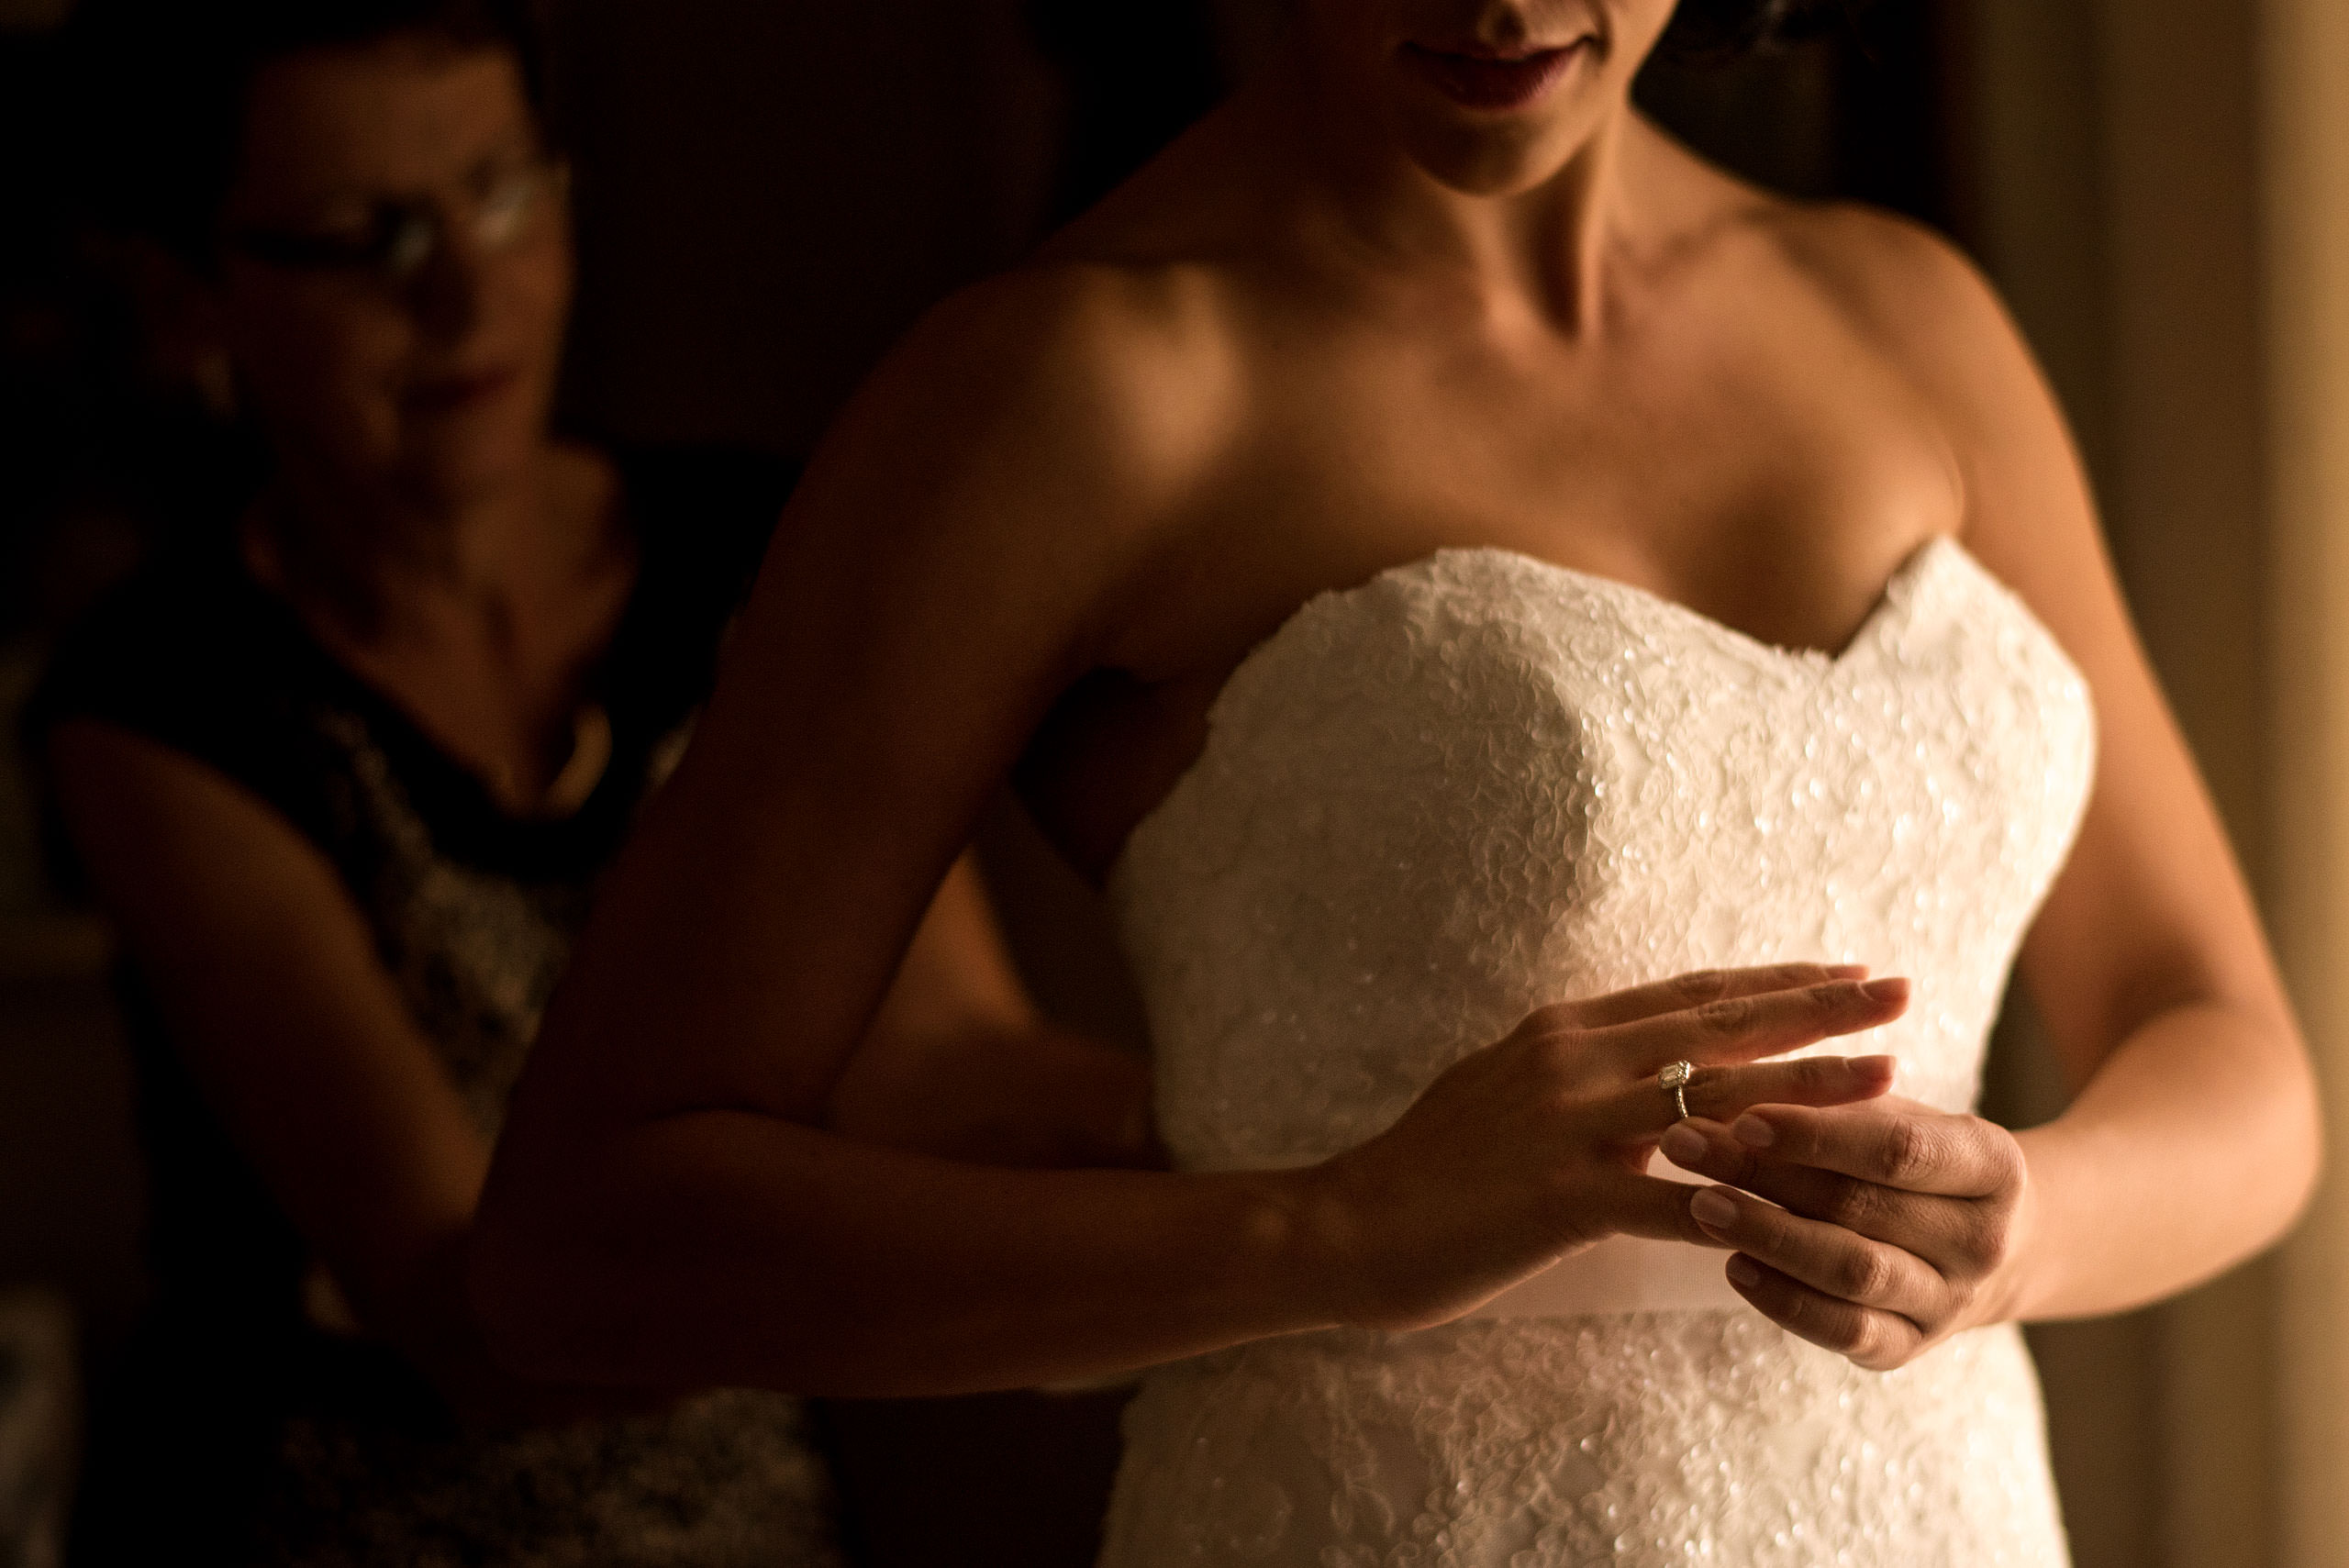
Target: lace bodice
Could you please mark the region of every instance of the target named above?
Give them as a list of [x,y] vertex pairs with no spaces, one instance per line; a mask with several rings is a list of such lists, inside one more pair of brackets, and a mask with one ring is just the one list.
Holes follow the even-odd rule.
[[[1304,1164],[1387,1127],[1438,1073],[1539,1006],[1701,968],[1803,959],[1862,962],[1916,982],[1910,1012],[1860,1047],[1899,1057],[1898,1091],[1951,1110],[1969,1107],[2014,948],[2064,860],[2093,774],[2093,715],[2083,679],[2023,606],[1953,540],[1934,539],[1909,559],[1848,648],[1833,656],[1774,649],[1650,593],[1497,549],[1447,551],[1310,602],[1244,661],[1215,704],[1204,755],[1128,842],[1109,888],[1154,1030],[1162,1133],[1179,1165],[1202,1170]],[[1831,1484],[1848,1533],[1854,1484],[1818,1473],[1820,1452],[1848,1472],[1868,1444],[1921,1468],[1900,1495],[1986,1500],[1961,1482],[2031,1493],[2013,1562],[2061,1561],[2037,1439],[2037,1399],[2018,1344],[1964,1351],[2006,1372],[1943,1378],[1926,1361],[1894,1381],[1856,1373],[1762,1324],[1720,1281],[1719,1257],[1671,1244],[1619,1240],[1569,1260],[1488,1309],[1508,1320],[1406,1336],[1286,1341],[1160,1374],[1142,1397],[1109,1561],[1477,1563],[2009,1561],[1973,1536],[1962,1557],[1845,1555],[1783,1529],[1821,1511]],[[1283,1545],[1239,1552],[1209,1499],[1138,1472],[1167,1420],[1195,1428],[1194,1473],[1208,1452],[1281,1493]],[[1264,1417],[1341,1496],[1317,1499],[1287,1485],[1182,1390],[1217,1384],[1220,1406],[1272,1366],[1296,1385]],[[1827,1446],[1802,1458],[1735,1447],[1776,1388],[1819,1418]],[[1553,1551],[1511,1526],[1506,1552],[1470,1521],[1531,1518],[1506,1503],[1552,1509]],[[1595,1551],[1586,1504],[1631,1526],[1611,1556]],[[1667,1313],[1703,1308],[1696,1329],[1678,1319],[1653,1363],[1638,1353]],[[1947,1404],[2004,1411],[1987,1444]],[[1779,1510],[1763,1539],[1738,1534],[1740,1507]],[[1148,1541],[1174,1534],[1205,1545],[1186,1555]],[[1366,1486],[1385,1511],[1339,1503]]]

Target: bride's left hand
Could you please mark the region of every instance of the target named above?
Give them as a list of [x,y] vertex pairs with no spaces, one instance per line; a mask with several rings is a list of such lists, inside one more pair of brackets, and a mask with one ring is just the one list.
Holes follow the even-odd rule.
[[1821,1109],[1771,1105],[1747,1112],[1729,1126],[1691,1118],[1666,1133],[1662,1151],[1677,1166],[1725,1184],[1701,1189],[1691,1199],[1692,1216],[1708,1234],[1736,1251],[1726,1266],[1731,1284],[1756,1308],[1791,1332],[1873,1370],[1892,1370],[1958,1330],[2006,1318],[2014,1297],[2017,1260],[2032,1199],[2027,1162],[2014,1136],[1987,1121],[1889,1096],[1864,1105]]

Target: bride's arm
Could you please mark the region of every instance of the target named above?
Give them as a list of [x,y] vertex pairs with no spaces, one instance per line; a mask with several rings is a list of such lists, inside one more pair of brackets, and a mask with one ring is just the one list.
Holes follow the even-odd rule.
[[854,1142],[824,1129],[857,1040],[982,801],[1059,692],[1097,660],[1147,560],[1155,520],[1176,513],[1231,412],[1213,355],[1191,354],[1148,305],[1108,313],[1017,278],[933,319],[858,397],[794,499],[690,752],[611,873],[519,1086],[477,1219],[474,1294],[495,1347],[518,1367],[593,1382],[748,1385],[836,1393],[946,1392],[1082,1376],[1341,1320],[1400,1325],[1456,1316],[1562,1253],[1617,1230],[1697,1240],[1683,1187],[1637,1173],[1671,1113],[1652,1075],[1675,1058],[1713,1063],[1688,1093],[1723,1115],[1760,1100],[1839,1103],[1883,1092],[1881,1069],[1816,1063],[1727,1066],[1888,1020],[1906,995],[1809,968],[1713,977],[1544,1012],[1444,1076],[1391,1133],[1314,1171],[1223,1175],[990,1170]]
[[966,854],[949,874],[912,941],[878,1015],[837,1084],[827,1108],[829,1129],[861,1141],[991,1165],[1017,1167],[1154,1167],[1165,1162],[1151,1129],[1149,1069],[1139,1054],[1052,1027],[1041,1017],[1017,973],[974,860]]
[[[2298,1027],[2221,827],[2133,631],[2095,523],[2087,484],[2056,406],[2007,317],[1980,280],[1941,244],[1877,217],[1845,215],[1815,259],[1923,392],[1948,430],[1966,502],[1965,542],[2047,625],[2087,678],[2099,717],[2098,776],[2076,846],[2025,943],[2020,969],[2059,1053],[2075,1097],[2062,1117],[2011,1140],[1978,1122],[1883,1107],[1846,1115],[1764,1112],[1742,1130],[1773,1139],[1764,1153],[1715,1127],[1709,1173],[1855,1229],[1839,1240],[1749,1199],[1713,1234],[1770,1264],[1747,1295],[1782,1322],[1873,1362],[1897,1362],[1943,1330],[1990,1318],[2083,1316],[2123,1309],[2186,1288],[2268,1245],[2287,1229],[2310,1192],[2321,1145],[2313,1081]],[[1867,1239],[1920,1252],[1939,1268],[1922,1272]],[[1791,1161],[1814,1167],[1799,1181],[1772,1170]]]
[[[1022,302],[980,301],[930,322],[859,396],[794,495],[690,751],[609,876],[518,1093],[482,1209],[474,1282],[491,1331],[510,1361],[622,1380],[656,1364],[678,1377],[872,1392],[931,1386],[930,1363],[958,1366],[1022,1285],[1065,1263],[1092,1274],[1093,1299],[1071,1290],[1033,1310],[1063,1319],[1038,1340],[1098,1340],[1086,1318],[1115,1312],[1138,1345],[1181,1350],[1308,1324],[1304,1290],[1243,1298],[1237,1285],[1279,1270],[1289,1248],[1285,1189],[1246,1178],[1175,1184],[1109,1172],[1041,1175],[966,1168],[827,1135],[853,1049],[981,802],[1063,684],[1091,662],[1096,618],[1130,566],[1128,521],[1153,512],[1148,432],[1173,423],[1097,368],[1119,366],[1063,315],[1060,341],[1010,340]],[[1094,1370],[1045,1358],[1005,1369],[1004,1383]],[[859,1372],[868,1335],[889,1368]]]
[[2021,971],[2076,1095],[2063,1117],[2022,1138],[2039,1193],[2035,1228],[2043,1238],[2017,1284],[2019,1317],[2079,1316],[2125,1308],[2183,1289],[2268,1246],[2292,1224],[2311,1192],[2322,1147],[2318,1099],[2300,1030],[2224,830],[2130,621],[2067,441],[2035,374],[2001,414],[2021,428],[1981,431],[1970,539],[1981,558],[2027,600],[2073,654],[2093,690],[2099,717],[2098,778],[2076,848],[2021,951]]

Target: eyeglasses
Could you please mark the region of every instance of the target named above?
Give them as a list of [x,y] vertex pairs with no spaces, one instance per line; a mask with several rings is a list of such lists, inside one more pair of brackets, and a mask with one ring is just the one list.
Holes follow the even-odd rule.
[[223,237],[229,249],[267,265],[291,271],[365,276],[392,288],[410,284],[460,233],[474,250],[489,254],[508,250],[531,235],[542,218],[568,191],[569,167],[559,161],[540,160],[479,176],[470,195],[456,201],[429,198],[375,202],[363,226],[341,231],[236,227]]

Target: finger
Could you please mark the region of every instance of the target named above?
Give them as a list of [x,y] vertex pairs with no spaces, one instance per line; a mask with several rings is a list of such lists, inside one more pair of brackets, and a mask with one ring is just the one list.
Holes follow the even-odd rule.
[[[1717,1124],[1753,1106],[1771,1104],[1830,1106],[1865,1101],[1888,1092],[1898,1063],[1893,1057],[1880,1055],[1858,1058],[1825,1056],[1756,1064],[1698,1067],[1681,1091],[1691,1118],[1703,1117]],[[1602,1114],[1605,1125],[1623,1138],[1656,1136],[1681,1120],[1678,1100],[1653,1079],[1634,1083],[1613,1095]]]
[[1664,1132],[1660,1142],[1664,1156],[1681,1169],[1748,1192],[1795,1214],[1902,1248],[1920,1256],[1946,1275],[1976,1267],[1988,1244],[1980,1201],[1899,1190],[1807,1165],[1787,1164],[1739,1145],[1719,1122],[1691,1118]]
[[1685,1011],[1710,1002],[1865,978],[1868,966],[1856,964],[1831,965],[1804,962],[1735,969],[1692,972],[1659,982],[1562,1005],[1562,1018],[1572,1027],[1588,1030],[1608,1028],[1668,1013]]
[[1940,1273],[1925,1261],[1904,1249],[1788,1212],[1752,1195],[1723,1187],[1703,1187],[1689,1198],[1692,1219],[1712,1239],[1823,1295],[1866,1307],[1899,1314],[1920,1323],[1939,1321],[1950,1310],[1950,1287]]
[[1925,1346],[1925,1335],[1919,1326],[1904,1316],[1865,1307],[1822,1294],[1762,1264],[1742,1253],[1732,1254],[1724,1268],[1731,1286],[1766,1317],[1797,1336],[1842,1355],[1869,1370],[1888,1371],[1906,1363]]
[[1586,1037],[1586,1044],[1612,1054],[1631,1073],[1648,1077],[1671,1062],[1685,1060],[1699,1063],[1749,1061],[1785,1053],[1829,1039],[1881,1026],[1898,1018],[1907,1006],[1909,984],[1904,979],[1891,978],[1863,982],[1837,981],[1790,990],[1718,1000],[1694,1007],[1596,1031]]
[[1604,1183],[1598,1191],[1605,1228],[1623,1234],[1656,1240],[1680,1241],[1716,1250],[1726,1250],[1731,1244],[1709,1233],[1691,1213],[1690,1201],[1693,1189],[1687,1184],[1627,1172]]
[[1861,1106],[1830,1108],[1767,1105],[1738,1115],[1730,1129],[1738,1143],[1785,1163],[1809,1165],[1897,1189],[1960,1197],[1987,1197],[2009,1190],[2020,1181],[2021,1151],[2010,1136],[1981,1119],[1904,1106]]

